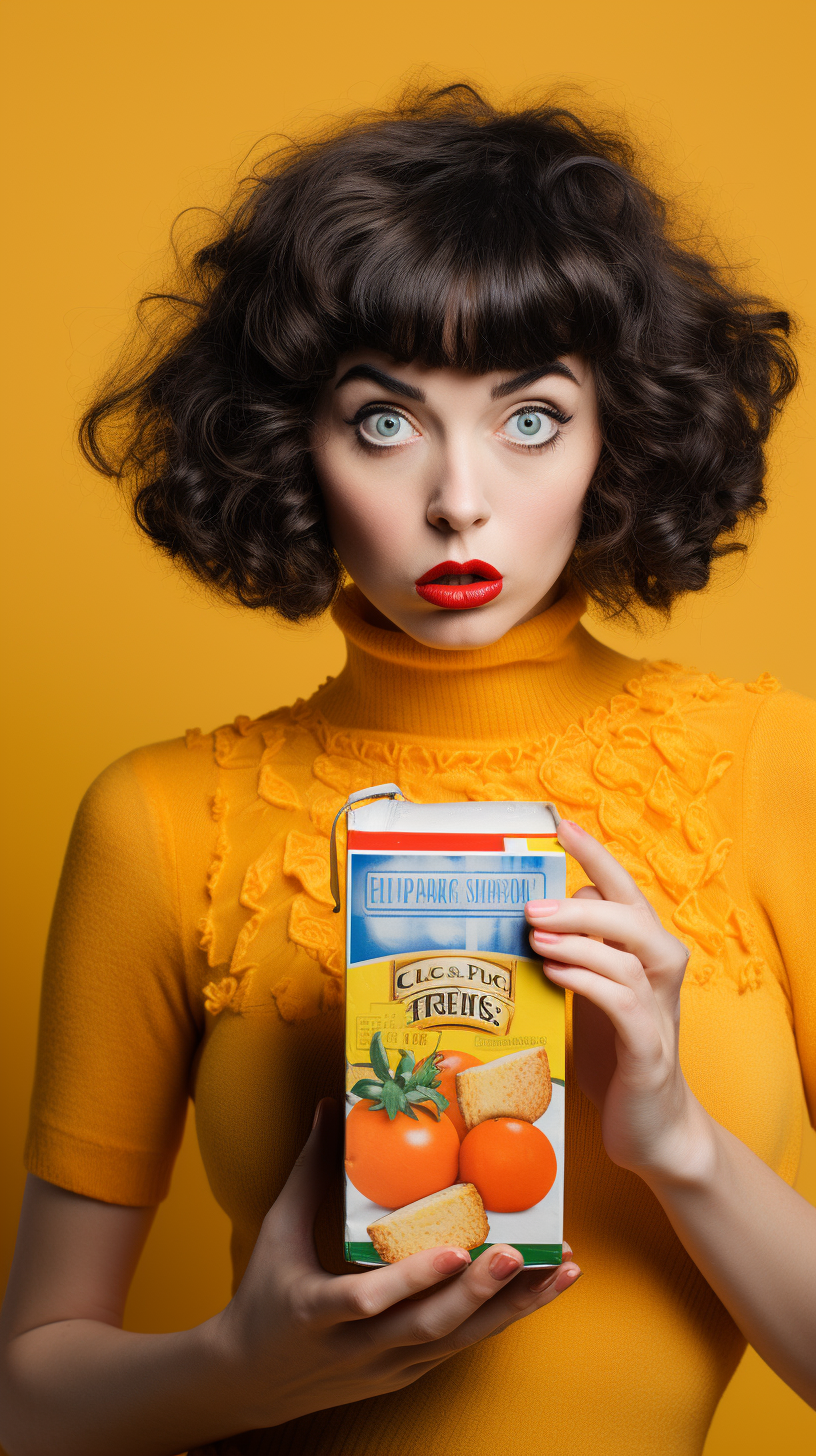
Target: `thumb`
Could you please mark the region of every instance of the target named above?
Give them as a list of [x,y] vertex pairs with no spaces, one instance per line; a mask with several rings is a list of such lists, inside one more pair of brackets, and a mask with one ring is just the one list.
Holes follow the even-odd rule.
[[313,1252],[312,1234],[315,1218],[336,1166],[339,1136],[339,1111],[337,1102],[332,1098],[324,1098],[318,1103],[311,1132],[296,1160],[285,1184],[266,1218],[274,1224],[276,1237],[285,1237],[289,1244],[305,1245]]

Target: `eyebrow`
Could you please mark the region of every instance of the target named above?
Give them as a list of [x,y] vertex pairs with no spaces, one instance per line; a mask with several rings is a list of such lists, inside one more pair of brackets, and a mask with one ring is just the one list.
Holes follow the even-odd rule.
[[558,375],[569,379],[578,384],[576,377],[566,365],[558,361],[552,361],[544,365],[526,372],[494,387],[491,391],[491,397],[495,399],[503,398],[549,375]]
[[[349,369],[335,385],[335,390],[356,379],[367,379],[407,398],[424,403],[426,396],[421,389],[367,364],[357,364]],[[491,397],[495,399],[503,398],[549,375],[558,375],[578,384],[578,380],[569,368],[559,361],[552,361],[495,386],[491,391]]]
[[335,391],[343,385],[355,379],[368,379],[391,391],[413,400],[424,403],[426,398],[424,392],[415,386],[392,376],[370,365],[364,364],[357,364],[349,369],[341,378],[335,386]]

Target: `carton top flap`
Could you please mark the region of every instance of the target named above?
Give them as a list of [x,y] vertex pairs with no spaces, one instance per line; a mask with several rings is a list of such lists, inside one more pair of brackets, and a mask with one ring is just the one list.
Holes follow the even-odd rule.
[[555,834],[558,820],[545,802],[487,801],[418,804],[396,799],[380,799],[349,810],[348,829],[384,833],[474,833],[540,836]]

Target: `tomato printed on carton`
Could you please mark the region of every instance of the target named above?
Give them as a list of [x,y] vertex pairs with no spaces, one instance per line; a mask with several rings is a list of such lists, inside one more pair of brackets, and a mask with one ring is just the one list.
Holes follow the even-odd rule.
[[346,989],[345,1258],[362,1265],[393,1262],[421,1249],[452,1243],[476,1252],[496,1241],[515,1245],[529,1266],[561,1263],[562,1238],[564,1117],[564,995],[546,979],[530,947],[524,909],[527,901],[565,896],[565,856],[556,838],[557,813],[553,805],[504,802],[419,805],[396,799],[393,784],[354,795],[372,801],[349,810],[346,882]]

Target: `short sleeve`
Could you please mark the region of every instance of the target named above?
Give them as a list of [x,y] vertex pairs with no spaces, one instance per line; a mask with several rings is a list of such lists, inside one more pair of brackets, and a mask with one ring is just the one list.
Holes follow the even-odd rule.
[[768,918],[784,962],[790,990],[797,1047],[812,1122],[816,1125],[816,908],[814,901],[816,876],[816,704],[789,692],[769,694],[757,713],[746,755],[746,843],[750,889]]
[[120,760],[102,773],[85,795],[75,821],[61,877],[48,941],[41,1006],[37,1064],[25,1158],[29,1171],[63,1188],[107,1202],[136,1206],[153,1205],[165,1197],[186,1114],[190,1068],[200,1032],[189,1005],[176,888],[176,866],[171,831],[139,769],[138,752]]

